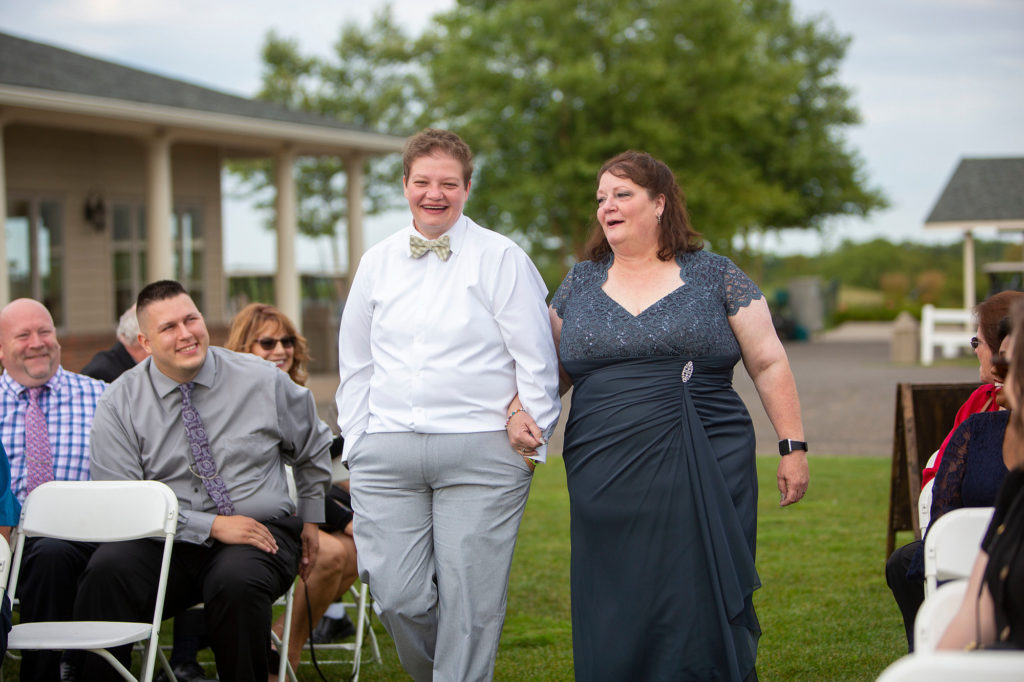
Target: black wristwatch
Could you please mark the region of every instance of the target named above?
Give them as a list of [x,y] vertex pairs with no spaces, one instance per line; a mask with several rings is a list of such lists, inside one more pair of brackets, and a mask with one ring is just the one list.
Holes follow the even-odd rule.
[[789,439],[784,439],[779,441],[778,448],[779,446],[779,454],[784,456],[790,454],[795,451],[802,451],[807,452],[808,448],[806,442]]

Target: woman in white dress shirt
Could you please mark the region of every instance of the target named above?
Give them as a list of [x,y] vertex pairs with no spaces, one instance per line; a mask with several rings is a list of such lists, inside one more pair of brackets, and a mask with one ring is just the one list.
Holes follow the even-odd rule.
[[503,622],[512,554],[535,463],[545,458],[544,441],[559,417],[557,361],[545,305],[546,287],[527,255],[510,239],[479,226],[462,213],[470,187],[473,155],[456,134],[429,128],[408,139],[404,153],[403,186],[412,214],[412,224],[370,249],[362,258],[343,312],[339,344],[340,384],[336,399],[350,472],[360,577],[367,582],[405,668],[415,680],[490,680]]

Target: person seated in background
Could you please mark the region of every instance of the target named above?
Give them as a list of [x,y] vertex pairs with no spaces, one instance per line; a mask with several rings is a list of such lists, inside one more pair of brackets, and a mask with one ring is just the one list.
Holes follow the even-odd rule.
[[992,412],[1000,409],[997,399],[1001,384],[993,373],[992,358],[998,355],[1001,343],[1009,333],[1009,317],[1010,309],[1016,301],[1024,300],[1024,292],[1014,291],[1004,291],[990,296],[974,308],[974,315],[978,322],[976,334],[970,341],[979,362],[979,376],[982,383],[968,398],[959,409],[949,432],[938,450],[934,461],[922,470],[922,487],[932,480],[937,472],[944,452],[950,438],[959,425],[972,415],[981,412]]
[[117,379],[120,375],[140,362],[150,354],[138,342],[139,328],[135,310],[137,306],[133,305],[121,315],[116,332],[116,342],[111,348],[97,353],[82,370],[81,374],[110,383]]
[[[330,474],[330,429],[318,418],[312,394],[270,365],[249,355],[209,346],[209,334],[202,316],[180,282],[165,280],[146,285],[136,299],[141,343],[152,355],[112,384],[97,405],[91,436],[91,473],[95,480],[158,480],[171,487],[179,501],[178,527],[166,593],[165,615],[174,615],[201,602],[221,681],[260,682],[269,675],[269,633],[273,601],[288,590],[297,572],[306,578],[317,563],[318,525],[324,518],[324,498]],[[160,544],[145,540],[100,544],[80,580],[74,611],[75,620],[145,620],[155,594]],[[120,679],[115,670],[99,656],[85,654],[82,680]],[[289,496],[285,464],[293,467],[298,503]],[[111,650],[124,664],[131,661],[131,645]]]
[[[1007,428],[1010,416],[1004,409],[995,412],[987,411],[971,415],[947,437],[944,454],[934,479],[930,512],[930,525],[945,513],[959,508],[991,506],[1009,465],[1011,453],[1018,445],[1015,433]],[[910,653],[914,650],[914,622],[917,612],[924,600],[923,537],[897,549],[886,563],[886,579],[903,617]],[[989,368],[989,377],[1000,387],[1007,367],[994,362],[991,355],[982,360]],[[1004,318],[1004,323],[999,325],[1001,345],[996,354],[997,359],[1009,348],[1010,318]]]
[[[346,593],[357,577],[356,550],[352,534],[351,509],[347,487],[332,486],[326,499],[325,520],[319,531],[319,552],[317,564],[295,591],[290,633],[288,657],[293,669],[299,664],[302,650],[310,634],[310,623],[319,621],[329,606]],[[273,363],[296,383],[304,386],[308,377],[307,365],[309,358],[306,339],[299,333],[291,320],[275,307],[260,303],[252,303],[241,310],[233,320],[225,347],[236,352],[255,354]],[[273,625],[278,636],[282,636],[285,625],[283,615]],[[339,437],[331,445],[331,452],[340,454]]]
[[[50,480],[88,480],[90,476],[89,435],[97,402],[107,386],[104,382],[67,371],[61,365],[61,350],[52,316],[39,301],[22,298],[11,302],[0,311],[0,357],[5,368],[0,380],[0,440],[5,445],[11,468],[10,489],[20,504],[35,487]],[[71,542],[53,538],[28,538],[25,544],[18,595],[21,623],[70,619],[79,578],[95,546],[91,543]],[[53,682],[69,675],[70,659],[57,651],[24,651],[19,679]]]
[[1007,465],[1009,470],[996,497],[994,514],[984,538],[970,577],[963,602],[939,642],[939,649],[1009,648],[1024,649],[1024,447],[1024,370],[1024,304],[1018,303],[1013,308],[1013,322],[1009,354],[1010,366],[1004,384],[1011,410],[1008,432],[1013,434],[1015,445],[1008,453]]

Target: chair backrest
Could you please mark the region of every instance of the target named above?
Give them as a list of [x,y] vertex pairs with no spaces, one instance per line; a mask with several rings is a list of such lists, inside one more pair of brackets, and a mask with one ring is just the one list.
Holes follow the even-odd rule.
[[[170,543],[177,529],[178,501],[172,490],[160,481],[51,481],[37,487],[28,495],[22,507],[15,556],[22,556],[25,538],[40,536],[87,542],[109,542],[150,537],[159,537]],[[20,561],[13,563],[10,598],[14,601],[20,568]]]
[[919,609],[915,618],[914,627],[914,653],[923,654],[934,652],[939,640],[962,603],[968,584],[967,579],[957,579],[939,586],[935,593],[926,598]]
[[938,581],[969,577],[980,548],[981,541],[990,522],[994,509],[990,507],[956,509],[943,515],[932,524],[924,541],[925,585],[926,596],[933,594],[936,590]]
[[922,535],[926,533],[927,529],[930,524],[930,512],[934,482],[934,478],[926,483],[922,488],[919,496],[918,505],[918,512],[919,524]]
[[0,602],[7,588],[11,564],[12,549],[6,539],[0,534]]
[[966,680],[985,680],[985,682],[1020,682],[1024,668],[1024,652],[1018,651],[944,651],[925,656],[911,655],[903,657],[884,670],[876,682],[962,682]]
[[36,488],[26,499],[21,513],[20,532],[28,537],[41,535],[63,539],[91,542],[107,542],[152,537],[161,537],[167,532],[175,532],[177,524],[177,499],[166,485],[157,481],[51,481]]

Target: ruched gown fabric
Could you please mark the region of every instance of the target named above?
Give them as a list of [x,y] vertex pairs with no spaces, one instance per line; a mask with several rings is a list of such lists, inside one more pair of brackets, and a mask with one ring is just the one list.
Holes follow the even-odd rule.
[[563,321],[559,352],[574,386],[563,451],[570,497],[573,648],[577,681],[753,680],[759,628],[751,596],[760,585],[754,564],[757,491],[753,429],[747,409],[732,387],[732,372],[741,355],[727,318],[762,295],[755,284],[727,258],[701,251],[679,255],[681,287],[634,317],[601,290],[612,260],[579,262],[566,277],[551,303]]

